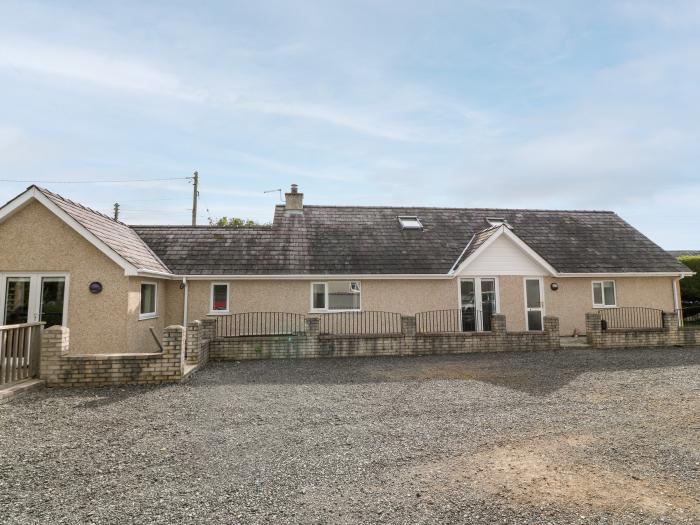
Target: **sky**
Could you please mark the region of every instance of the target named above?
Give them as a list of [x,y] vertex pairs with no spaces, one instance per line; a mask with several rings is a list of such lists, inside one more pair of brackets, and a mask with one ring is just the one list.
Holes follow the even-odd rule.
[[[188,224],[191,219],[191,173],[199,171],[201,188],[198,221],[206,224],[208,217],[234,216],[270,222],[279,193],[264,193],[298,184],[307,204],[533,208],[614,210],[665,249],[700,249],[700,2],[694,1],[425,1],[182,2],[17,2],[0,0],[0,179],[33,182],[110,215],[114,201],[121,203],[121,219],[130,224]],[[32,182],[0,182],[0,201],[6,202]]]

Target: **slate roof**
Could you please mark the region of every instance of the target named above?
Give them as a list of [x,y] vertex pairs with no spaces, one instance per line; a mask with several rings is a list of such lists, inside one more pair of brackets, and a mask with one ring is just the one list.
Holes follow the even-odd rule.
[[675,257],[686,256],[700,256],[700,250],[669,250],[668,253]]
[[[515,234],[561,273],[684,272],[689,271],[669,254],[611,211],[566,211],[390,207],[342,207],[305,205],[302,214],[288,216],[281,205],[276,208],[273,226],[235,229],[213,227],[163,226],[135,226],[131,227],[174,273],[195,275],[352,274],[447,274],[475,233],[490,230],[486,217],[505,217]],[[397,216],[418,216],[424,226],[423,231],[401,229]]]
[[474,234],[467,245],[464,251],[454,265],[455,270],[464,261],[481,247],[500,227],[495,226],[491,226]]
[[35,186],[34,187],[118,254],[139,269],[143,269],[160,272],[169,272],[168,268],[164,265],[141,238],[127,225],[103,214],[67,199],[46,189]]

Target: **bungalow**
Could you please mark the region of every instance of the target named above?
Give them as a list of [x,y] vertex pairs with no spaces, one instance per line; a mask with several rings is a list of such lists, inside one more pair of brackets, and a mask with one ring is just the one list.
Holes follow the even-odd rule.
[[154,351],[157,344],[149,332],[207,316],[244,312],[283,312],[311,314],[346,311],[387,311],[410,315],[425,311],[458,310],[464,315],[463,330],[488,330],[491,312],[505,314],[508,331],[542,331],[544,315],[559,316],[561,334],[585,333],[585,313],[598,309],[635,305],[674,311],[679,306],[679,279],[692,272],[613,212],[407,207],[305,206],[295,184],[286,196],[286,203],[276,207],[273,225],[235,229],[203,226],[130,226],[34,185],[0,208],[0,325],[39,320],[71,327],[71,353],[110,353]]

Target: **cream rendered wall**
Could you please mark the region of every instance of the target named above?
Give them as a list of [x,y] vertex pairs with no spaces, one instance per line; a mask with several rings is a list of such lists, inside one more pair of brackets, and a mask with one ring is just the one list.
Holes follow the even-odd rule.
[[[360,280],[362,288],[362,309],[396,312],[409,315],[424,311],[459,308],[459,278],[448,279],[400,280]],[[276,311],[309,314],[311,280],[233,280],[229,282],[229,307],[231,312]],[[570,335],[575,329],[585,334],[585,314],[593,309],[591,289],[593,278],[544,278],[545,315],[559,316],[562,335]],[[645,306],[667,310],[673,310],[673,278],[636,277],[632,278],[615,278],[619,306]],[[511,275],[498,275],[500,312],[506,316],[508,331],[525,331],[524,278],[536,276]],[[188,281],[189,295],[189,320],[201,319],[210,313],[211,282],[228,282],[224,280],[210,281]],[[182,324],[182,292],[179,288],[179,281],[171,281],[167,284],[168,310],[166,324]],[[552,282],[559,283],[559,290],[555,292],[549,287]]]
[[[580,334],[585,334],[585,313],[593,311],[592,296],[592,282],[600,280],[612,280],[616,282],[617,307],[629,307],[633,306],[654,308],[670,311],[675,310],[673,284],[674,277],[614,277],[610,278],[544,278],[546,314],[558,316],[560,320],[560,330],[562,335],[571,335],[576,328]],[[550,286],[551,282],[558,282],[559,288],[556,292],[551,290]]]
[[[229,282],[229,309],[231,313],[259,311],[275,311],[308,314],[310,310],[310,284],[317,280],[224,280],[212,281],[190,280],[188,284],[189,294],[188,304],[189,320],[200,319],[210,313],[210,302],[211,286],[212,282]],[[395,312],[410,315],[423,311],[442,309],[458,308],[458,285],[456,279],[414,280],[360,280],[362,289],[362,309]]]
[[[125,351],[126,325],[124,315],[127,310],[128,279],[122,269],[41,204],[35,200],[0,224],[0,272],[64,272],[70,275],[68,302],[68,326],[71,330],[70,353],[112,353]],[[91,294],[88,287],[92,281],[100,281],[105,289],[99,294]]]
[[[126,317],[127,334],[126,345],[122,352],[156,352],[160,350],[150,331],[151,326],[155,331],[157,336],[162,342],[162,332],[168,318],[168,312],[173,306],[167,302],[167,290],[168,280],[134,277],[129,279],[128,299]],[[142,282],[155,283],[157,288],[156,318],[139,320]],[[174,324],[182,324],[181,320]]]

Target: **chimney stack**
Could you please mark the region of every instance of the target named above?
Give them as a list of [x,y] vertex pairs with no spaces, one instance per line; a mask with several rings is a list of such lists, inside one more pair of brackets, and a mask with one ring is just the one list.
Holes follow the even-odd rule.
[[299,214],[303,213],[303,193],[299,193],[297,184],[291,184],[291,191],[285,194],[285,211],[292,214]]

